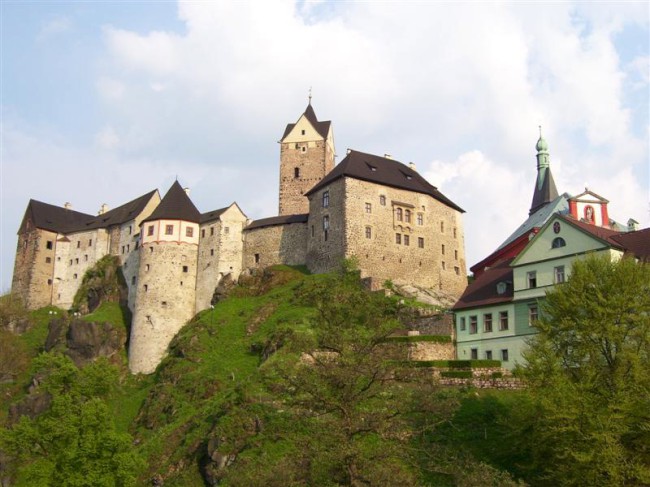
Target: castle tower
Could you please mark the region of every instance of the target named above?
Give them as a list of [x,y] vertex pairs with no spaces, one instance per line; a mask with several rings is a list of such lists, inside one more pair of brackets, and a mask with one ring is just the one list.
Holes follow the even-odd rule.
[[295,124],[288,124],[281,140],[279,203],[279,215],[306,214],[309,210],[309,201],[304,195],[323,178],[326,174],[334,168],[335,151],[331,121],[319,121],[311,105],[311,95],[310,101],[305,111]]
[[195,313],[195,306],[200,214],[183,189],[176,180],[152,214],[140,224],[141,243],[137,287],[129,350],[129,367],[132,373],[152,373],[165,355],[168,345],[176,334]]
[[540,136],[536,144],[537,154],[537,169],[538,173],[529,215],[531,215],[539,209],[555,199],[558,195],[557,189],[551,172],[549,159],[548,144],[542,137],[540,128]]

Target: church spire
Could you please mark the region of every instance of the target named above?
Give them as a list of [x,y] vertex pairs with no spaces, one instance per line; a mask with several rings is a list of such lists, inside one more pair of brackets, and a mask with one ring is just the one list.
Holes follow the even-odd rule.
[[536,211],[552,201],[559,195],[551,172],[549,158],[548,145],[546,141],[542,136],[541,126],[539,126],[540,135],[536,145],[537,155],[537,178],[535,186],[534,193],[529,214],[533,214]]

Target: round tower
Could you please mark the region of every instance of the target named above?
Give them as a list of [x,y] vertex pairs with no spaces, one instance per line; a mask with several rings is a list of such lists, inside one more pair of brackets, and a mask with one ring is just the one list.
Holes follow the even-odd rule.
[[136,285],[137,287],[129,349],[129,367],[132,373],[153,373],[163,358],[172,339],[195,313],[195,306],[200,214],[178,182],[176,180],[151,216],[143,221],[140,228],[140,262]]

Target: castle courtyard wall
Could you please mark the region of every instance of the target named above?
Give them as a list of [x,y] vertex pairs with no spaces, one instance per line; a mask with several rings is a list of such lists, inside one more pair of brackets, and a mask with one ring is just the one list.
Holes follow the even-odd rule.
[[290,223],[244,230],[243,269],[260,268],[281,264],[290,265],[304,265],[306,261],[307,241],[307,224],[303,223]]

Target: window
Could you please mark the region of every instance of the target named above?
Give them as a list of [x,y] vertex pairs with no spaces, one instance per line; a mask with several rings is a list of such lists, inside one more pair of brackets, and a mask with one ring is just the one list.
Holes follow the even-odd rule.
[[372,231],[371,227],[367,226],[365,228],[365,236],[367,239],[371,239],[372,237]]
[[132,285],[136,284],[136,276],[132,276],[131,283]]
[[88,246],[91,247],[92,245],[92,239],[89,239]]
[[508,349],[502,349],[501,352],[501,360],[505,362],[507,362],[509,359]]
[[418,247],[420,248],[424,248],[424,238],[422,237],[418,237]]
[[69,265],[72,265],[73,264],[73,260],[71,259],[70,258]]
[[88,254],[84,255],[84,260],[87,261],[88,261],[88,255],[86,255]]
[[168,235],[173,235],[173,225],[166,225],[165,230],[165,234]]
[[441,246],[441,252],[443,256],[445,253],[445,246],[443,243]]
[[507,283],[502,281],[502,282],[497,283],[496,290],[497,288],[497,294],[502,295],[506,292],[507,288]]
[[75,260],[75,264],[79,264],[79,258],[76,258]]
[[499,324],[499,328],[501,331],[506,330],[508,330],[509,326],[508,313],[507,311],[501,311],[499,314],[499,320],[500,320]]
[[477,348],[473,348],[469,351],[471,352],[470,356],[471,360],[477,360],[478,358],[478,350]]
[[213,256],[214,256],[214,249],[210,249],[210,255]]
[[455,228],[453,228],[453,237],[456,238],[457,238],[457,229]]
[[454,250],[454,256],[455,260],[458,260],[458,250]]
[[306,152],[306,146],[302,146],[302,147],[301,149],[303,153]]
[[324,241],[327,241],[328,239],[328,230],[325,230],[324,233]]
[[53,248],[53,241],[47,241],[46,244],[46,248],[50,250],[54,249]]
[[396,220],[398,221],[402,221],[403,219],[403,213],[401,208],[397,208],[396,211]]
[[527,273],[527,278],[528,288],[537,288],[536,271],[531,271]]
[[441,233],[444,233],[444,223],[442,220],[440,223],[440,229]]
[[418,213],[417,216],[417,225],[419,226],[423,226],[423,215],[422,213]]
[[299,178],[300,176],[300,168],[296,168],[298,167],[294,168],[294,178]]
[[188,266],[182,266],[182,272],[184,273],[188,273]]
[[186,227],[186,237],[193,237],[193,227]]
[[330,216],[326,215],[324,216],[323,217],[323,230],[326,231],[329,229],[329,217]]
[[466,318],[461,316],[459,324],[460,331],[465,331],[466,329]]
[[75,273],[73,276],[74,279],[77,279],[78,278],[78,274]]
[[126,249],[127,253],[131,252],[130,251],[130,244],[127,244]]
[[154,227],[153,225],[149,225],[147,229],[147,235],[149,236],[153,236],[154,232]]
[[470,316],[470,320],[469,331],[470,334],[476,334],[478,330],[477,323],[477,317],[475,314],[474,316]]
[[410,223],[411,221],[411,211],[407,209],[404,213],[404,218],[406,223]]
[[325,191],[322,196],[322,207],[326,208],[329,207],[329,191]]
[[125,252],[125,248],[124,244],[121,248],[121,253],[124,254]]
[[457,266],[455,266],[454,269],[456,275],[460,275],[460,268]]
[[492,326],[492,313],[487,313],[485,314],[484,315],[484,332],[491,332],[493,331]]
[[538,319],[538,306],[536,305],[529,305],[529,326],[533,326],[534,324]]
[[47,282],[48,285],[52,285],[52,279],[48,279]]
[[132,233],[132,227],[133,226],[129,225],[128,230],[128,234],[131,235]]
[[301,135],[305,135],[305,130],[303,130],[305,129],[301,130]]
[[79,241],[77,241],[77,248],[81,248],[80,247],[81,242]]
[[146,283],[143,287],[144,291],[147,292],[148,292],[148,286]]
[[365,212],[369,214],[372,212],[372,207],[371,203],[366,202],[365,205]]
[[214,226],[210,227],[210,235],[213,236],[214,234]]
[[153,247],[149,247],[150,254],[151,253],[155,252],[154,251],[154,248]]
[[446,270],[446,264],[444,260],[443,262],[442,260],[441,265],[442,270]]
[[150,269],[150,265],[148,264],[146,264],[145,269],[147,273]]
[[47,263],[51,263],[51,257],[46,257],[45,262]]
[[409,246],[410,244],[410,236],[408,235],[404,235],[403,237],[403,241],[405,246]]
[[311,236],[313,239],[315,231],[314,229],[314,225],[311,225]]
[[401,244],[401,234],[397,233],[396,232],[395,239],[396,244]]
[[162,301],[161,303],[161,307],[165,308],[166,306],[167,308],[167,301]]
[[485,359],[490,360],[492,360],[492,351],[490,350],[486,350],[485,353]]
[[386,196],[384,195],[380,195],[379,199],[381,207],[386,205]]
[[202,229],[201,232],[201,238],[205,238],[205,229]]
[[260,261],[260,255],[261,254],[258,253],[254,254],[254,260],[257,265]]
[[553,239],[552,244],[552,248],[558,248],[566,246],[566,242],[563,238],[559,237],[557,237]]
[[565,281],[565,270],[564,266],[558,266],[554,268],[554,282],[557,284],[566,282]]

